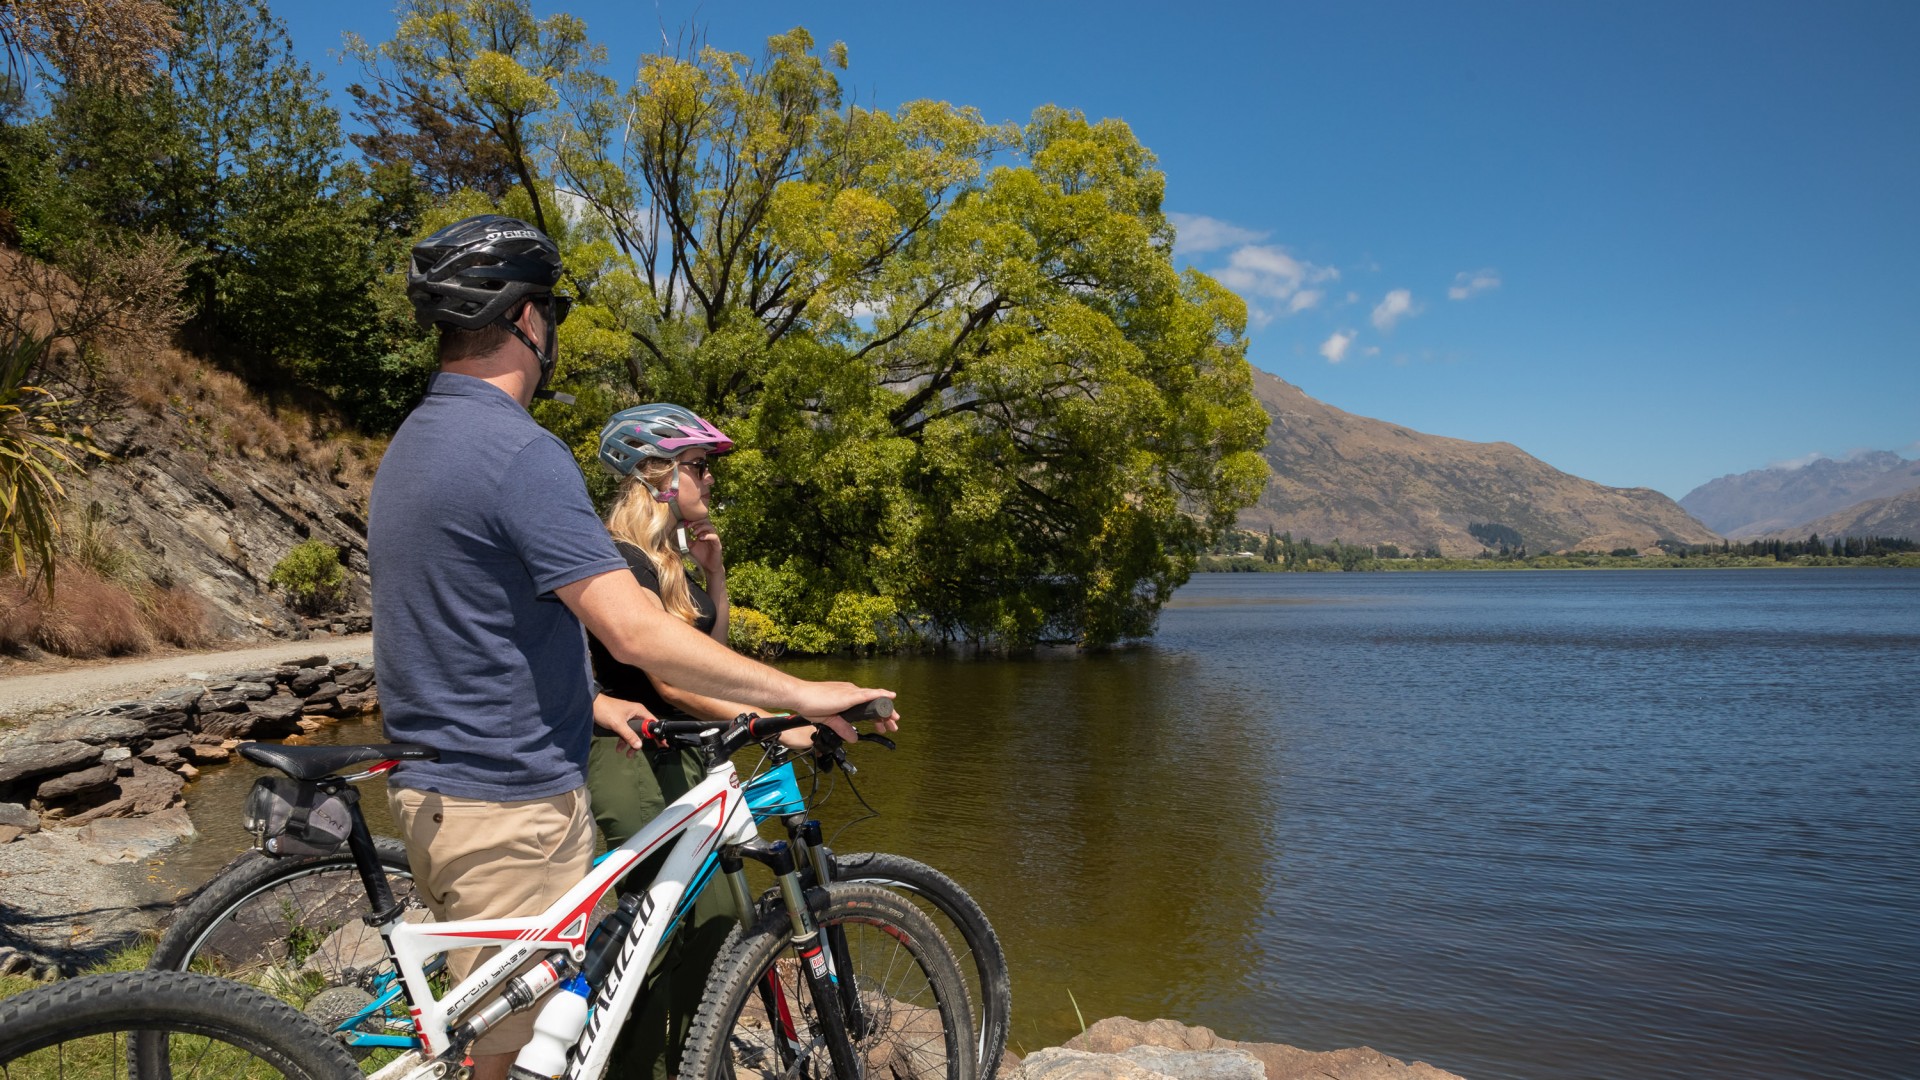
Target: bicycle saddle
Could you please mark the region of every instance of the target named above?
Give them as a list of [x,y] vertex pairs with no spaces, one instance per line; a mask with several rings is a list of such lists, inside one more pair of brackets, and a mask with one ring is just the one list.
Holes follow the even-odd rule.
[[398,743],[338,745],[270,745],[259,743],[249,743],[238,747],[240,754],[249,760],[278,770],[298,780],[317,780],[359,762],[374,760],[437,760],[437,750],[423,745]]

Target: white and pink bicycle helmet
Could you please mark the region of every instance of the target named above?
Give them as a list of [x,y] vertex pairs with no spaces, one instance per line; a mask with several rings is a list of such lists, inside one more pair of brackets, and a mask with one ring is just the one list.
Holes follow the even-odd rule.
[[[669,403],[651,403],[616,412],[603,428],[599,441],[599,458],[602,464],[619,476],[630,476],[641,461],[648,458],[672,460],[689,448],[705,448],[710,456],[730,452],[734,442],[715,426],[684,407]],[[673,497],[668,492],[656,492],[663,502]]]

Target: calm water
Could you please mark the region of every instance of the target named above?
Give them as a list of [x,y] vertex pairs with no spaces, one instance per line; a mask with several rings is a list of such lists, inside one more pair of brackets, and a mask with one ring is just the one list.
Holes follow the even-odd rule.
[[[1920,572],[1813,570],[1329,575],[1204,575],[1178,594],[1151,646],[1104,657],[1055,656],[1015,662],[918,659],[793,664],[803,674],[861,679],[900,690],[908,723],[898,754],[859,749],[861,791],[882,816],[847,826],[836,846],[903,850],[943,867],[975,893],[1001,932],[1014,966],[1016,1050],[1052,1044],[1078,1031],[1077,1016],[1175,1017],[1237,1037],[1322,1049],[1363,1044],[1481,1079],[1920,1076]],[[207,776],[194,789],[203,828],[230,817],[251,776],[238,767]],[[240,839],[214,830],[171,867],[183,880],[210,871]],[[842,787],[821,814],[836,826],[863,812]]]

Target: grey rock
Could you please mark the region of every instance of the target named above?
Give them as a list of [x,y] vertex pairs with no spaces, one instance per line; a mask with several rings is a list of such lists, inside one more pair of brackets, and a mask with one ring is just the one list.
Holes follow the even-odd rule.
[[140,759],[159,764],[171,765],[180,760],[181,750],[191,744],[191,735],[181,734],[154,742],[139,754]]
[[182,757],[201,765],[228,761],[232,753],[216,742],[212,743],[192,742],[181,750]]
[[213,714],[203,714],[200,720],[200,729],[203,734],[221,739],[243,739],[249,736],[259,718],[250,712],[225,712]]
[[330,664],[329,656],[323,654],[318,654],[302,659],[293,661],[294,666],[301,668],[328,668]]
[[92,715],[84,713],[33,726],[31,736],[37,741],[49,742],[66,741],[79,741],[97,745],[135,740],[145,735],[148,727],[144,718],[132,715]]
[[64,741],[60,742],[15,744],[0,752],[0,784],[8,784],[23,778],[69,771],[90,766],[99,760],[103,751],[98,747],[81,741]]
[[192,837],[196,832],[184,807],[163,810],[137,818],[112,818],[97,820],[78,830],[77,838],[91,849],[87,855],[88,860],[101,865],[135,862],[156,854],[180,840]]
[[173,771],[136,761],[131,775],[119,777],[108,789],[109,797],[98,805],[66,818],[68,823],[78,825],[105,818],[126,817],[150,814],[176,806],[186,781]]
[[334,701],[342,694],[342,686],[336,682],[328,681],[320,684],[306,694],[306,700],[309,705],[328,703]]
[[364,690],[374,682],[376,672],[371,668],[357,668],[339,674],[335,680],[345,692],[358,692]]
[[118,771],[114,763],[104,763],[83,770],[61,774],[41,783],[35,796],[44,802],[62,799],[99,790],[114,782]]
[[191,715],[198,703],[206,694],[205,687],[193,686],[174,689],[155,695],[152,701]]
[[0,826],[16,827],[30,833],[38,830],[40,824],[38,815],[22,804],[0,802]]
[[19,826],[7,825],[0,825],[0,845],[8,844],[27,835],[27,831]]
[[336,662],[331,665],[331,669],[336,677],[350,671],[358,669],[361,665],[356,661],[347,660]]
[[371,689],[362,693],[343,693],[336,703],[343,714],[350,715],[362,714],[378,708],[378,696],[376,691]]
[[233,678],[238,682],[254,682],[271,684],[279,679],[279,668],[263,668],[234,673]]
[[301,698],[286,694],[279,694],[269,699],[253,703],[248,710],[254,716],[273,721],[287,720],[298,715],[304,703]]
[[315,668],[302,668],[289,683],[288,688],[293,694],[307,696],[317,687],[327,682],[331,677],[331,669]]
[[267,681],[241,681],[236,683],[233,689],[234,693],[241,694],[249,700],[262,700],[274,695],[275,688],[271,680]]
[[102,762],[115,763],[125,761],[134,756],[131,748],[123,746],[117,746],[104,749],[101,758]]
[[234,692],[230,690],[210,691],[200,702],[199,713],[202,718],[200,726],[202,730],[206,730],[207,726],[205,718],[214,713],[241,712],[247,710],[250,699],[247,695]]
[[1027,1056],[1008,1080],[1168,1080],[1165,1074],[1156,1072],[1118,1055],[1092,1053],[1050,1046]]

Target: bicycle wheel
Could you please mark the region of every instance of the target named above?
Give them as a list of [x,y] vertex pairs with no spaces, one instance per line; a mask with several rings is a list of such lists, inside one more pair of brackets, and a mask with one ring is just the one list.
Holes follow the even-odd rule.
[[[144,1080],[226,1077],[346,1080],[361,1074],[344,1049],[302,1014],[258,989],[196,973],[141,971],[80,977],[29,991],[0,1002],[0,1076],[8,1080],[62,1080],[85,1077],[135,1077]],[[131,1040],[133,1033],[155,1033],[151,1039]]]
[[916,860],[888,853],[859,853],[834,856],[834,880],[877,884],[909,895],[942,933],[954,953],[967,988],[975,1036],[974,1060],[980,1069],[981,1080],[993,1080],[1002,1058],[1010,1027],[1011,993],[1007,964],[999,940],[981,908],[965,890],[940,871]]
[[[866,1034],[853,1042],[867,1075],[914,1080],[973,1080],[972,1029],[963,984],[949,948],[925,916],[895,893],[877,886],[838,883],[808,892],[809,906],[818,925],[838,927],[845,934],[852,970],[835,971],[837,981],[853,980],[867,1021]],[[679,1075],[684,1079],[729,1080],[741,1076],[827,1078],[835,1074],[815,1006],[791,948],[791,924],[784,909],[766,915],[714,967],[699,1009],[690,1026]]]
[[[311,857],[273,857],[251,850],[232,861],[172,921],[156,947],[148,969],[203,972],[265,985],[284,996],[294,985],[306,985],[309,995],[327,987],[360,983],[389,965],[380,935],[361,920],[369,911],[369,902],[351,851]],[[375,840],[377,856],[387,874],[396,899],[424,911],[414,889],[404,844],[385,838]]]

